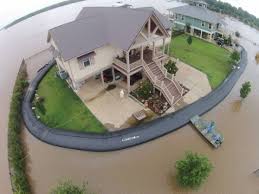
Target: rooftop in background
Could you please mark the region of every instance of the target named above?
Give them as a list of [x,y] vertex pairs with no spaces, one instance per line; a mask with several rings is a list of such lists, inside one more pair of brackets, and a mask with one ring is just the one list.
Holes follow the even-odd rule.
[[48,42],[51,36],[54,40],[59,50],[62,57],[66,61],[75,57],[79,57],[105,45],[110,44],[116,47],[127,51],[132,44],[141,29],[147,21],[149,17],[154,16],[158,19],[165,30],[170,29],[171,25],[169,21],[161,14],[153,8],[149,7],[132,9],[128,8],[114,7],[84,7],[75,20],[69,23],[57,27],[49,30]]
[[214,24],[221,23],[221,19],[218,14],[203,7],[187,5],[186,5],[178,7],[169,9],[168,10],[170,11],[174,13],[175,13],[187,16],[198,19],[204,21]]

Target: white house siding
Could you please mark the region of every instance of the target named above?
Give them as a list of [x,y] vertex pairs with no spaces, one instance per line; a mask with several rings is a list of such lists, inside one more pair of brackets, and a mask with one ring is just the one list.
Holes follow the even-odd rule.
[[[89,66],[82,69],[80,69],[80,65],[78,59],[77,61],[77,57],[71,59],[67,61],[63,61],[62,57],[57,57],[56,59],[58,66],[59,66],[63,69],[68,72],[69,76],[73,82],[73,84],[75,88],[80,87],[81,83],[92,76],[93,76],[108,68],[112,65],[113,59],[118,55],[122,55],[123,51],[120,49],[114,48],[114,47],[110,45],[106,45],[106,46],[101,47],[94,50],[95,54],[93,63]],[[56,44],[51,38],[50,42],[58,51]]]

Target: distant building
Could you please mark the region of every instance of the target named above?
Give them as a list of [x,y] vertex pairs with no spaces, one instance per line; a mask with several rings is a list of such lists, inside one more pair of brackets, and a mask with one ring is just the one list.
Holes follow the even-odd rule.
[[176,29],[181,29],[195,36],[199,36],[201,38],[210,40],[216,36],[222,36],[223,34],[223,22],[218,14],[214,12],[207,9],[207,3],[206,3],[202,1],[193,1],[190,5],[186,5],[174,8],[168,9],[169,13],[169,17],[172,22],[173,22],[175,30]]

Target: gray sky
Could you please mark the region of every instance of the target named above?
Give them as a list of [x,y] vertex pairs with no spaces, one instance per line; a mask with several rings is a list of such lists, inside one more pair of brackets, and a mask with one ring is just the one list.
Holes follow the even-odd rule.
[[[64,1],[65,0],[0,0],[1,5],[0,8],[0,28],[16,19],[34,11],[39,9],[59,2]],[[239,7],[241,6],[242,8],[259,17],[259,12],[255,10],[257,9],[255,8],[259,8],[259,1],[257,0],[222,0],[230,3],[234,5],[235,6]],[[154,0],[146,0],[144,0],[148,3],[150,1],[151,5]],[[125,0],[126,2],[135,1],[135,0]],[[96,0],[88,0],[90,3],[90,1],[94,2]],[[106,1],[108,0],[104,0],[102,1]],[[136,0],[136,2],[140,1]],[[160,2],[162,1],[164,0],[160,0]],[[118,1],[120,0],[115,0]]]

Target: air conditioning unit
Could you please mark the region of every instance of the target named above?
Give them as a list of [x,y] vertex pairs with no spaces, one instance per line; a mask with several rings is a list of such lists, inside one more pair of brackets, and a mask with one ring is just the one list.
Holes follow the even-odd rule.
[[66,71],[62,70],[58,72],[60,78],[64,80],[68,78],[68,73]]

